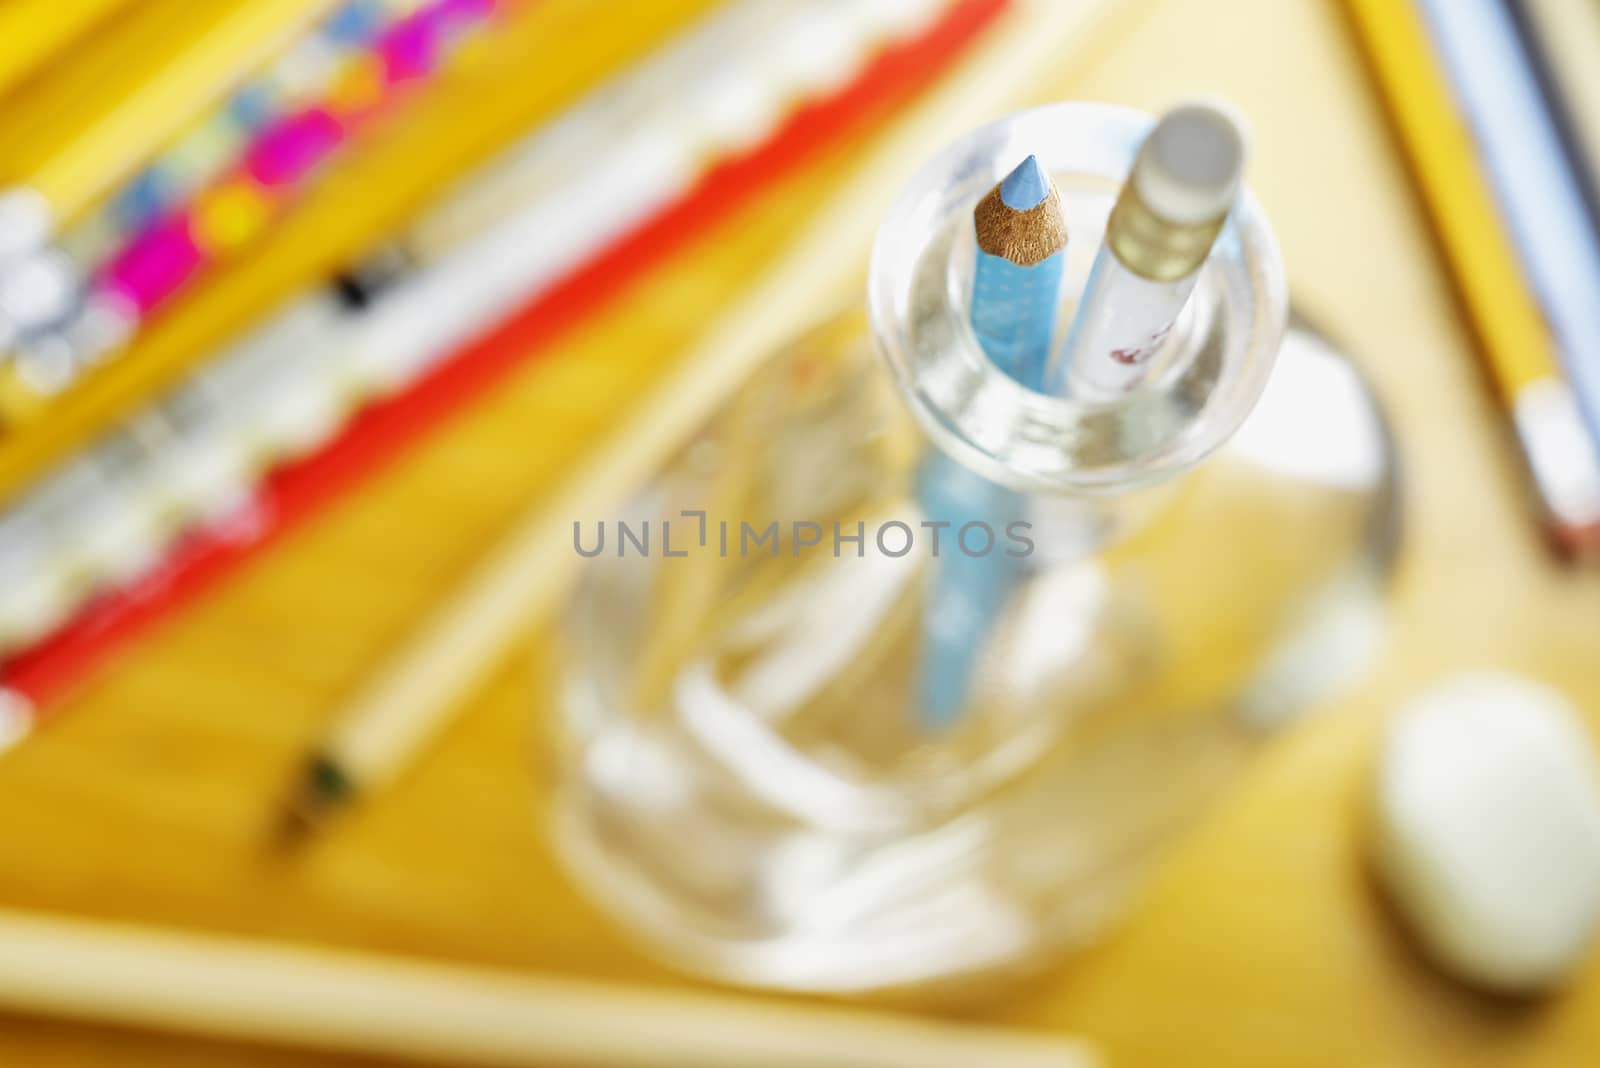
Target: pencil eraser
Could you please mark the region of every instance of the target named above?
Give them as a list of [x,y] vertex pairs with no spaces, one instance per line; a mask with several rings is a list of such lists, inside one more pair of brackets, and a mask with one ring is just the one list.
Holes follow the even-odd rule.
[[1216,219],[1230,209],[1238,191],[1246,152],[1246,136],[1243,121],[1228,107],[1215,101],[1195,100],[1166,111],[1141,147],[1132,170],[1133,185],[1143,203],[1160,218],[1178,224],[1200,223]]
[[1588,948],[1600,913],[1600,777],[1591,743],[1573,707],[1562,695],[1541,684],[1506,674],[1471,674],[1437,685],[1402,708],[1383,740],[1376,778],[1374,859],[1380,879],[1428,955],[1444,969],[1469,982],[1503,993],[1531,993],[1555,986],[1572,972]]

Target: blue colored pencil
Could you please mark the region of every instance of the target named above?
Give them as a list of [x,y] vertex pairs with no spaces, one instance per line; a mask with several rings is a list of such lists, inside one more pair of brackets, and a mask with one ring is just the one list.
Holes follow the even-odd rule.
[[[1019,560],[1007,554],[1006,528],[1023,515],[1023,499],[1016,492],[987,480],[937,451],[924,462],[917,483],[918,500],[928,520],[948,523],[929,583],[923,618],[919,703],[924,727],[937,730],[955,724],[969,699],[972,680],[984,643],[1019,573]],[[986,195],[973,212],[978,248],[970,315],[976,336],[991,361],[1023,385],[1041,390],[1050,349],[1063,267],[1066,232],[1057,190],[1031,154]],[[977,523],[988,529],[974,529],[968,542],[962,543],[962,529]],[[988,551],[968,555],[982,544]]]
[[[938,556],[933,562],[923,614],[919,701],[923,725],[935,731],[956,723],[970,696],[971,683],[985,640],[1017,577],[1019,560],[1007,554],[1006,526],[1022,516],[1022,496],[981,476],[936,450],[926,458],[918,473],[917,496],[928,521],[948,523],[940,535]],[[964,539],[962,531],[970,524],[982,524],[988,531],[976,526]],[[982,547],[986,552],[969,555]]]
[[1058,192],[1031,154],[984,197],[973,213],[978,246],[970,313],[971,321],[979,343],[996,366],[1025,386],[1042,391],[1063,272],[1066,231]]

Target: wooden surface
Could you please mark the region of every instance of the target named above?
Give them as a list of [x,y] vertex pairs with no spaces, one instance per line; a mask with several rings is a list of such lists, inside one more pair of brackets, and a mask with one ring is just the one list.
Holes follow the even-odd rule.
[[[1252,771],[1175,854],[1122,931],[994,1013],[1010,1021],[1066,1026],[1098,1040],[1117,1066],[1580,1066],[1600,1050],[1600,954],[1566,996],[1526,1007],[1492,1003],[1457,989],[1419,964],[1371,893],[1361,863],[1361,799],[1376,732],[1394,702],[1447,671],[1491,665],[1542,676],[1600,712],[1600,676],[1593,653],[1599,577],[1564,573],[1547,558],[1520,499],[1520,479],[1354,48],[1334,6],[1321,0],[1134,0],[1098,32],[1094,61],[1040,88],[1040,99],[1077,95],[1156,108],[1193,89],[1226,92],[1253,118],[1257,141],[1251,181],[1278,229],[1300,306],[1343,339],[1376,382],[1396,425],[1406,464],[1406,543],[1394,590],[1391,639],[1383,664],[1351,696],[1269,745]],[[562,880],[542,848],[533,656],[504,664],[425,766],[293,862],[268,860],[258,846],[270,809],[304,742],[531,494],[547,492],[588,441],[617,423],[640,390],[844,172],[856,147],[838,152],[698,244],[433,440],[109,665],[52,729],[0,760],[0,903],[561,972],[678,982],[628,951]],[[344,1066],[351,1062],[0,1017],[0,1064]]]

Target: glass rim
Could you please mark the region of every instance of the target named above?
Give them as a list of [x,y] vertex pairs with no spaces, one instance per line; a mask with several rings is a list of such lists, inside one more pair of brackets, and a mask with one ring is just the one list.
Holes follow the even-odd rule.
[[[1061,102],[1021,111],[978,127],[949,144],[918,169],[891,206],[874,240],[868,279],[868,306],[877,346],[894,373],[912,413],[939,448],[990,479],[1030,492],[1106,493],[1136,488],[1185,472],[1227,441],[1254,406],[1266,384],[1287,319],[1287,283],[1276,238],[1253,194],[1243,188],[1205,267],[1207,284],[1197,288],[1191,306],[1208,299],[1224,338],[1208,377],[1195,368],[1158,376],[1118,401],[1092,403],[1037,393],[1010,379],[987,359],[971,331],[964,308],[949,307],[948,335],[930,349],[917,334],[911,307],[913,287],[927,285],[929,245],[970,217],[971,207],[1017,160],[1032,152],[1056,176],[1122,182],[1156,117],[1135,109],[1099,103]],[[1079,449],[1076,444],[1120,427],[1160,425],[1163,414],[1171,425],[1143,437],[1134,434],[1125,450]]]

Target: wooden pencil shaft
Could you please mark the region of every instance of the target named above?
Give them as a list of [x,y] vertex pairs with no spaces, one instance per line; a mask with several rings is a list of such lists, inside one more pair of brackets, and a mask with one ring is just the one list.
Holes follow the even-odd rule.
[[664,1068],[815,1068],[824,1064],[864,1068],[1086,1068],[1094,1062],[1084,1045],[1064,1038],[845,1010],[795,1006],[744,998],[661,992],[574,980],[527,976],[381,957],[168,933],[0,910],[0,1006],[36,1014],[453,1064],[512,1065],[534,1064],[660,1066]]
[[555,501],[536,504],[520,520],[490,558],[415,640],[405,645],[369,689],[346,710],[322,752],[360,787],[370,789],[388,780],[446,721],[463,695],[553,605],[575,575],[571,524],[605,515],[645,480],[697,430],[760,362],[860,291],[860,270],[840,266],[864,264],[869,240],[886,206],[912,168],[941,143],[1020,96],[1041,71],[1060,62],[1062,40],[1079,29],[1097,5],[1020,0],[953,75],[896,127],[843,193],[737,306],[724,317],[647,403],[628,430],[595,455]]

